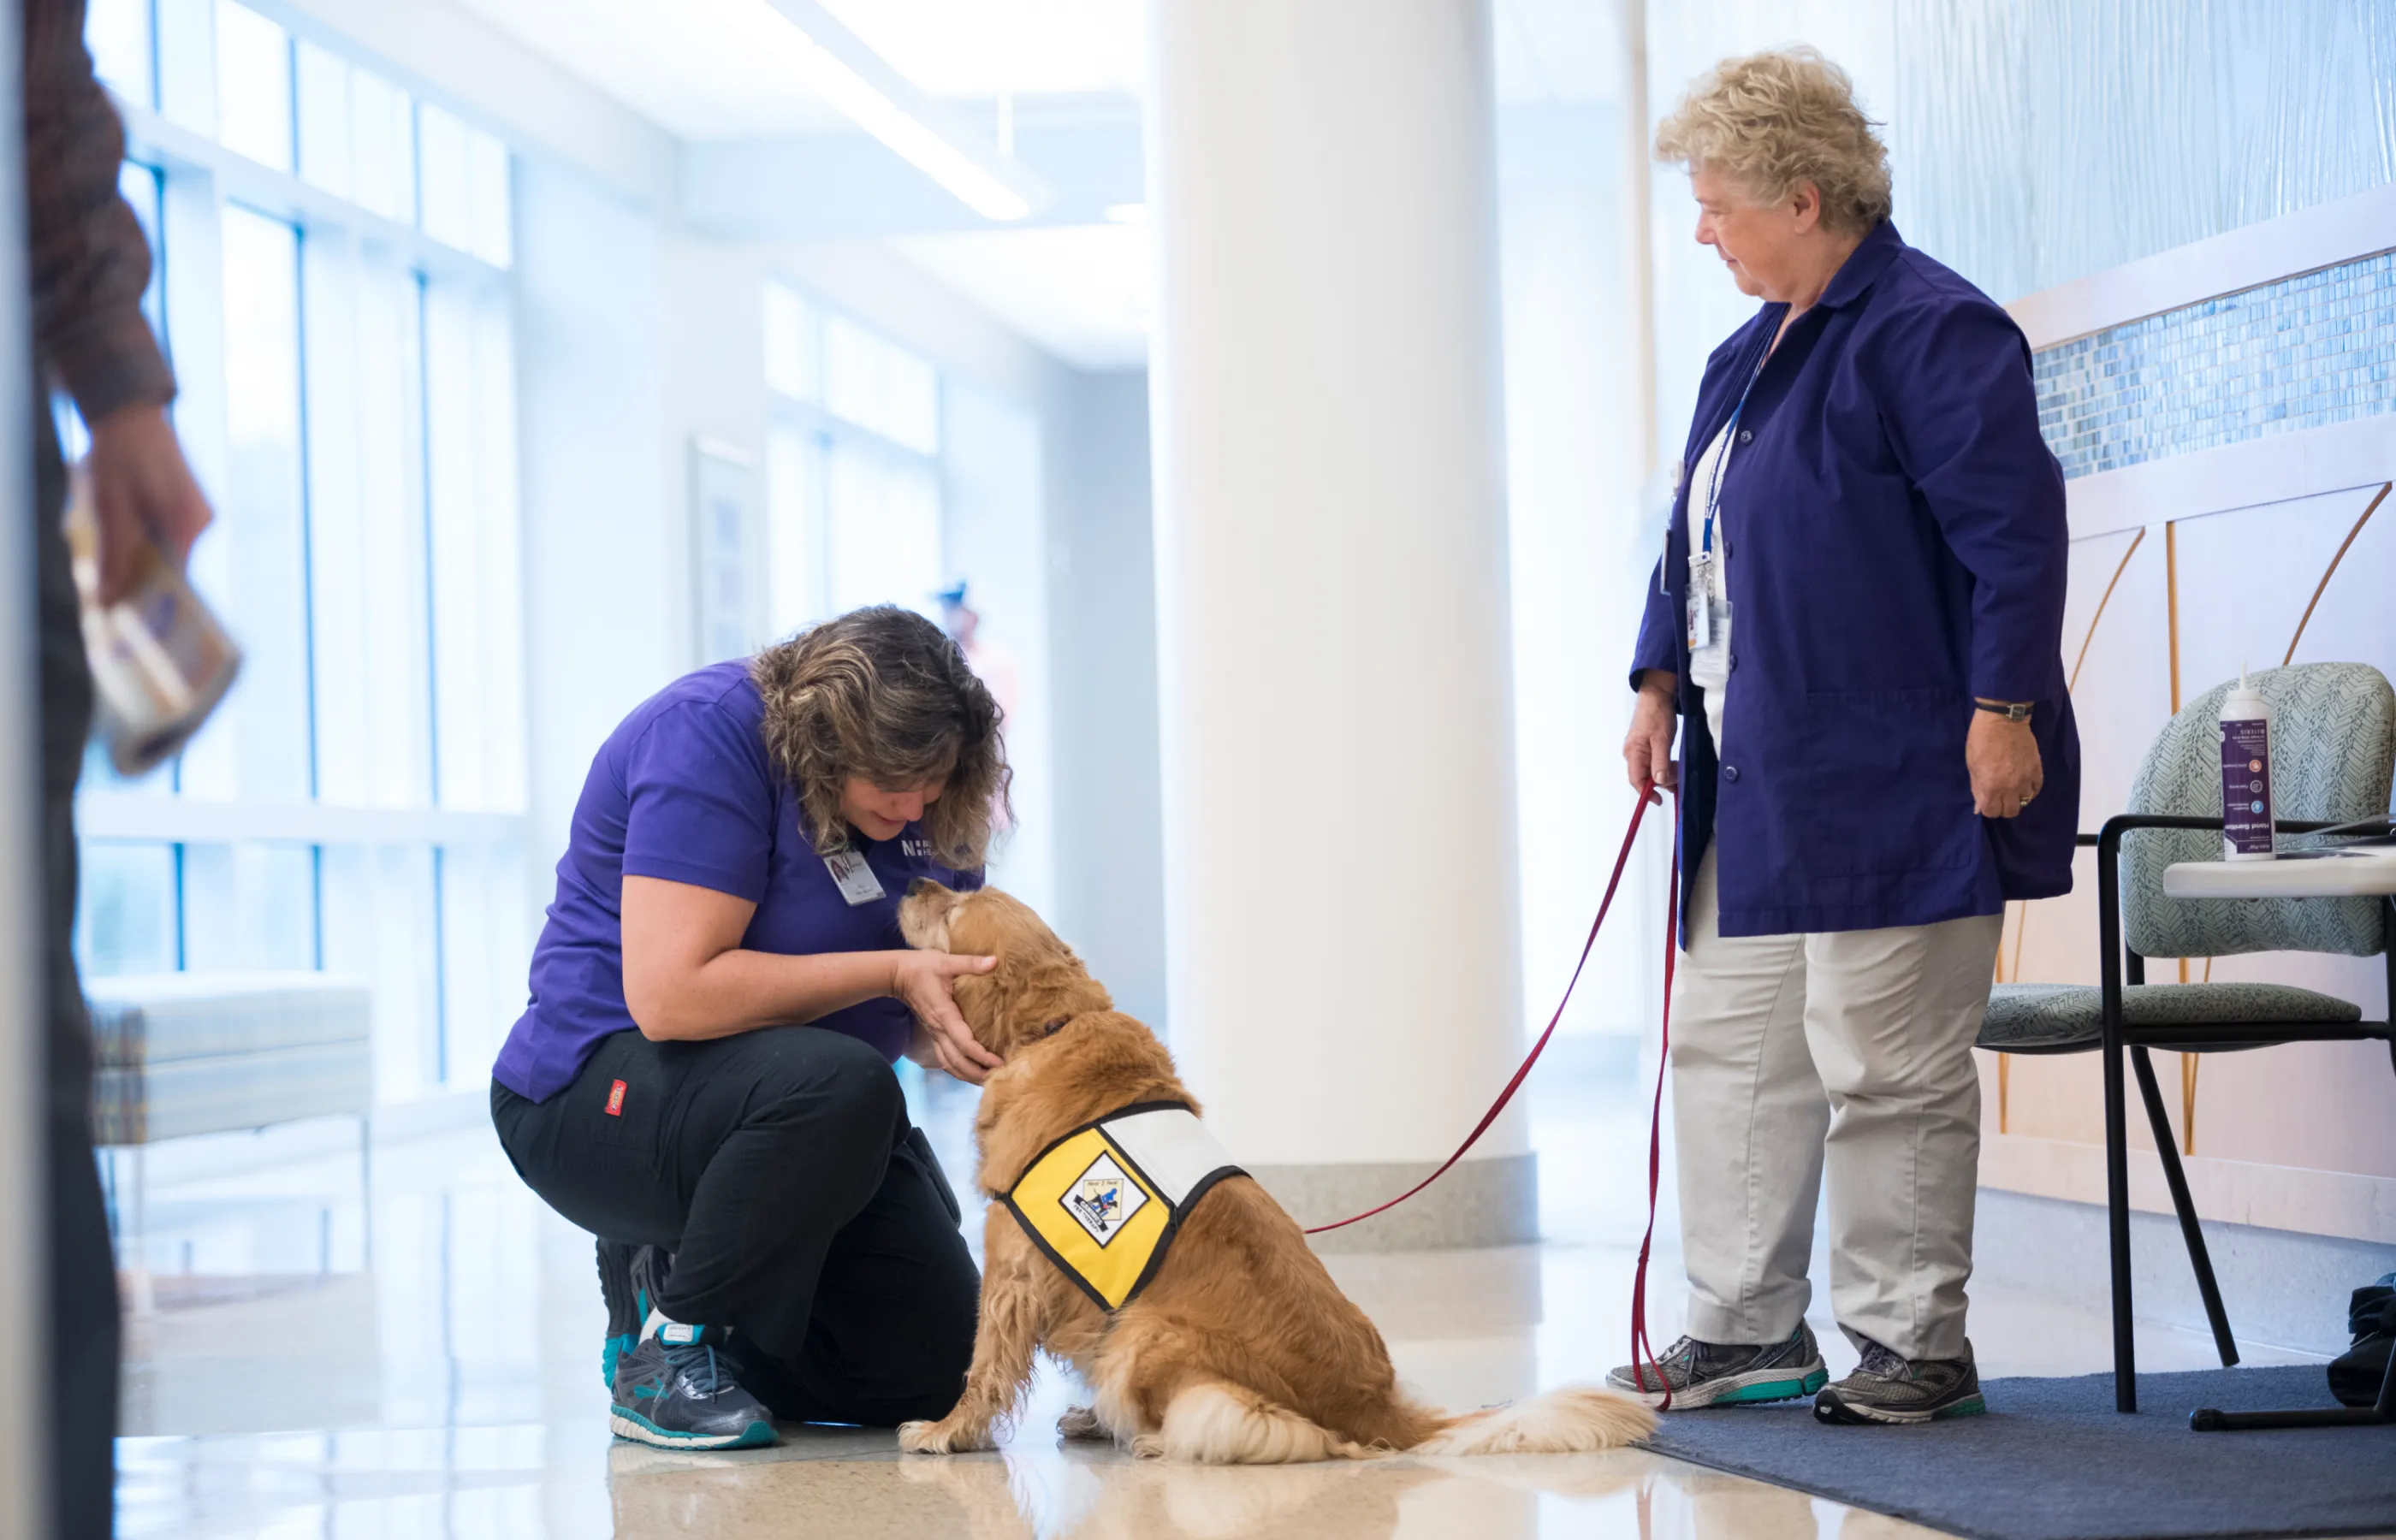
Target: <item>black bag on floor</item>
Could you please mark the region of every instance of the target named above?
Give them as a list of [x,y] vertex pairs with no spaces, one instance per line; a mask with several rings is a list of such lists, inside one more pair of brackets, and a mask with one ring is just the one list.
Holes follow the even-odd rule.
[[2352,1348],[2328,1364],[2327,1375],[2330,1390],[2342,1404],[2356,1408],[2375,1405],[2396,1346],[2396,1273],[2389,1273],[2372,1284],[2352,1291],[2349,1311]]

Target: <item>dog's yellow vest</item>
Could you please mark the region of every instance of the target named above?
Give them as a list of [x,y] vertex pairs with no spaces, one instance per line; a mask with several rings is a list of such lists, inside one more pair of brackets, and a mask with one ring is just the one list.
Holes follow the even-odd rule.
[[1176,1102],[1130,1105],[1063,1136],[1034,1160],[1004,1199],[1032,1241],[1100,1307],[1112,1312],[1131,1301],[1156,1275],[1187,1213],[1218,1181],[1243,1174],[1189,1109]]

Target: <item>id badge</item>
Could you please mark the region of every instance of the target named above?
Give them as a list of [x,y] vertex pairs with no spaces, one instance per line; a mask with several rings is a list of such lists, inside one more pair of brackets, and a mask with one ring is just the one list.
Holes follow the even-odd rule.
[[827,855],[822,858],[847,905],[854,907],[876,901],[885,896],[885,891],[862,853],[852,850],[840,850]]
[[1710,589],[1710,555],[1694,552],[1689,559],[1690,576],[1688,590],[1688,629],[1689,645],[1692,652],[1710,646],[1713,642],[1713,619]]

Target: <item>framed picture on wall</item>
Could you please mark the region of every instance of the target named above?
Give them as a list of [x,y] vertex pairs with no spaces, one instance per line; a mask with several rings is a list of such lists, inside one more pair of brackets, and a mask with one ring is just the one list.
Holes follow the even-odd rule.
[[762,644],[766,623],[768,566],[763,478],[755,457],[733,445],[697,436],[690,445],[693,616],[697,660],[703,665],[750,654]]

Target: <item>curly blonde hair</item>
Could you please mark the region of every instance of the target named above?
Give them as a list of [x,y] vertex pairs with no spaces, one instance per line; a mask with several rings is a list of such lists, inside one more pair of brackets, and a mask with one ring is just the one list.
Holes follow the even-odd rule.
[[769,756],[798,794],[814,847],[826,855],[847,846],[853,834],[840,806],[845,781],[853,775],[892,790],[940,782],[941,794],[925,807],[920,822],[937,861],[956,870],[975,870],[985,863],[994,830],[1013,822],[1007,796],[1011,779],[1001,730],[1004,713],[956,643],[927,618],[911,610],[881,604],[815,624],[754,657],[750,670],[765,704],[763,730]]
[[1865,234],[1891,215],[1891,181],[1885,147],[1873,130],[1880,126],[1859,110],[1847,72],[1807,45],[1725,59],[1693,84],[1656,133],[1656,159],[1691,169],[1709,167],[1735,181],[1760,202],[1777,203],[1809,182],[1819,191],[1822,225],[1846,234]]

